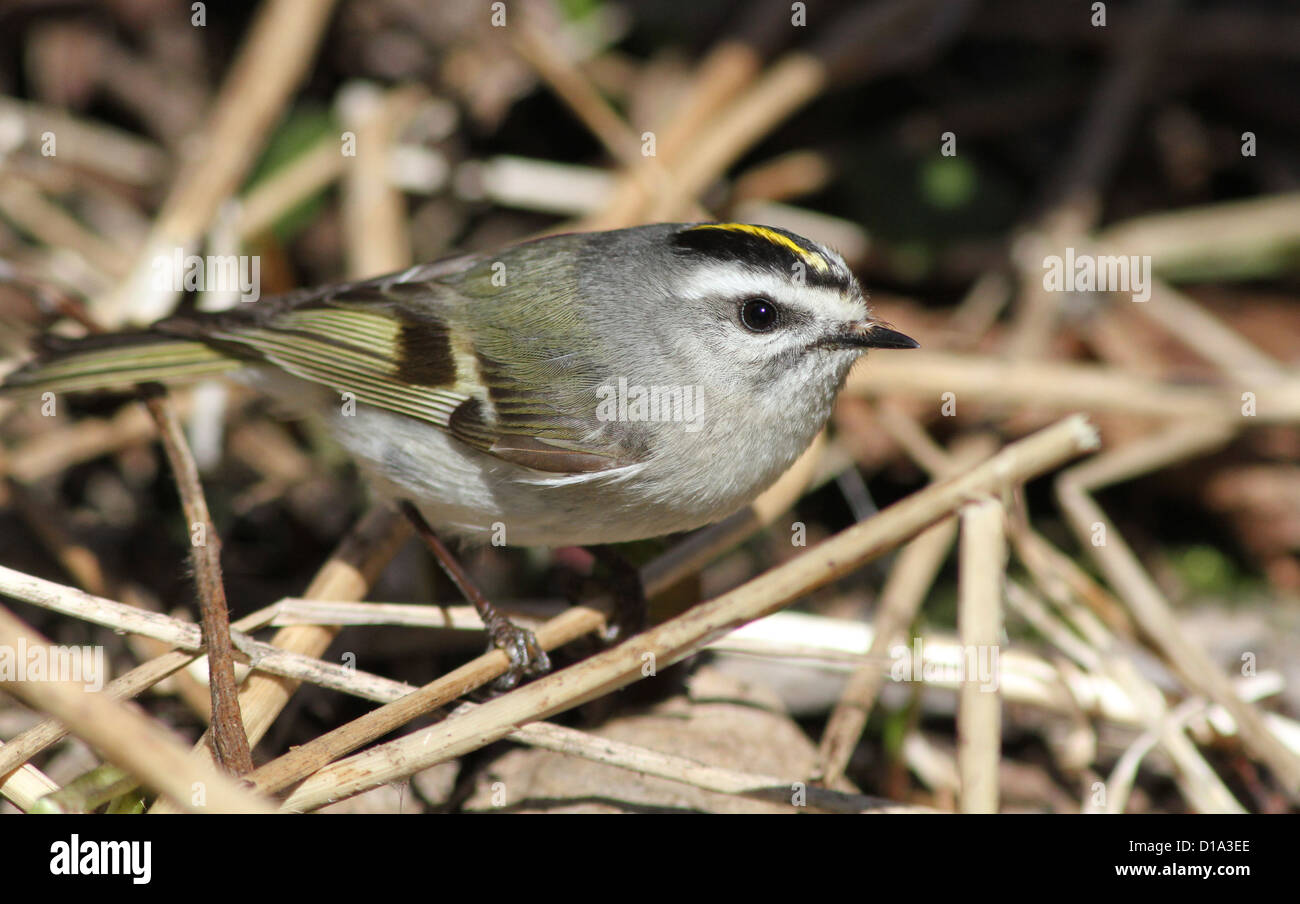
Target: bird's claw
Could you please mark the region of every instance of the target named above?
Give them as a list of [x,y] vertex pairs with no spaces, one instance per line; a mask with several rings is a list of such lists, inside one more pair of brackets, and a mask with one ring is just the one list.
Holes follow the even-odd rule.
[[507,691],[518,685],[522,679],[543,675],[551,670],[551,661],[532,631],[515,625],[503,618],[488,629],[492,647],[505,653],[510,661],[510,667],[492,684],[495,691],[502,692]]

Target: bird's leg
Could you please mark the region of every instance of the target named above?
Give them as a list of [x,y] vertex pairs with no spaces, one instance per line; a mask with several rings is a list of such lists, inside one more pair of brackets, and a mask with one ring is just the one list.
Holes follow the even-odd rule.
[[625,558],[615,547],[604,545],[587,547],[595,558],[604,564],[611,571],[611,586],[614,596],[614,616],[606,632],[606,640],[610,642],[622,641],[642,631],[646,626],[648,615],[647,600],[639,569]]
[[413,504],[403,500],[398,507],[411,522],[417,533],[433,553],[443,570],[467,600],[472,603],[486,626],[492,646],[504,652],[510,660],[510,668],[493,684],[496,689],[502,691],[511,689],[523,678],[545,674],[551,667],[549,658],[532,631],[517,626],[494,608]]

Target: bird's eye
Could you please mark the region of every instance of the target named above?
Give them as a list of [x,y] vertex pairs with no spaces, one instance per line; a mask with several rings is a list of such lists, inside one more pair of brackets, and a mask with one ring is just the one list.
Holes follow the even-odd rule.
[[773,301],[763,297],[754,297],[745,300],[740,307],[740,319],[745,328],[753,332],[767,332],[773,330],[780,322],[780,310]]

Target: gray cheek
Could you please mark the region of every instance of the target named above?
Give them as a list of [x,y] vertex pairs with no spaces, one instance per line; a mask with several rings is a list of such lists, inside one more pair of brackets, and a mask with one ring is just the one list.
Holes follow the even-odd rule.
[[782,387],[798,386],[805,377],[804,370],[808,363],[804,349],[791,349],[772,357],[751,368],[746,375],[747,389],[757,397],[762,397],[775,392],[785,391]]

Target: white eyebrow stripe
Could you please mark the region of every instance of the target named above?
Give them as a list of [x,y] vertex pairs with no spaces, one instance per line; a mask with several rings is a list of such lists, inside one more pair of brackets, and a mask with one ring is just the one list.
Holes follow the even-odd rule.
[[864,301],[854,302],[837,289],[805,284],[800,286],[762,270],[741,265],[718,264],[694,269],[687,285],[679,285],[675,294],[683,298],[695,300],[718,295],[739,297],[750,294],[767,296],[774,300],[789,303],[792,297],[800,302],[795,307],[814,311],[820,316],[848,321],[862,319],[869,315]]

